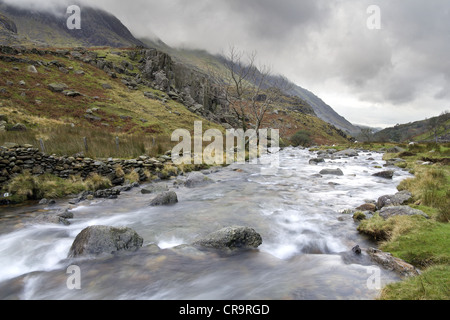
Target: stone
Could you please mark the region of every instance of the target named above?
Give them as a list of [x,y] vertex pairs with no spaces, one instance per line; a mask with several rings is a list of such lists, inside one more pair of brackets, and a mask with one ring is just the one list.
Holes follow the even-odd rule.
[[136,251],[143,246],[143,238],[138,235],[133,229],[124,227],[92,226],[85,229],[79,233],[73,243],[69,252],[69,258],[73,258],[92,255],[96,256],[104,254],[115,254],[124,251]]
[[68,86],[66,84],[62,83],[52,83],[48,85],[48,88],[53,92],[62,92],[67,89],[68,89]]
[[366,211],[375,212],[377,207],[376,206],[375,204],[371,203],[367,203],[362,205],[357,208],[356,209],[356,210],[361,211]]
[[51,214],[45,213],[47,214],[42,214],[38,216],[34,219],[34,222],[40,224],[61,224],[66,226],[70,225],[70,223],[67,219],[67,218],[62,217],[57,214]]
[[338,169],[324,169],[321,171],[320,172],[321,175],[332,175],[343,176],[344,174],[341,169],[337,168]]
[[35,66],[33,65],[31,65],[27,67],[27,70],[28,72],[37,74],[38,72]]
[[212,183],[213,181],[208,177],[202,173],[200,172],[193,172],[189,174],[186,181],[185,186],[189,188],[193,188],[206,185]]
[[379,172],[372,175],[372,176],[379,177],[386,179],[393,179],[394,173],[394,171],[381,171],[383,172]]
[[151,201],[150,206],[155,206],[170,205],[178,203],[178,199],[177,194],[173,191],[167,191],[169,192],[164,192],[159,194]]
[[167,185],[162,186],[160,185],[152,185],[148,186],[145,186],[145,187],[141,189],[141,193],[144,194],[149,194],[158,193],[162,192],[169,191],[169,189]]
[[356,246],[352,248],[352,252],[353,252],[358,255],[359,255],[363,252],[362,251],[359,245],[356,245]]
[[318,165],[318,163],[323,163],[325,162],[324,158],[312,158],[314,159],[310,159],[309,162],[310,165]]
[[426,215],[423,211],[409,207],[410,206],[388,206],[390,207],[385,207],[380,210],[379,213],[380,217],[381,217],[386,220],[394,216],[402,216],[406,215],[408,216],[419,215],[429,219],[428,215]]
[[74,97],[81,96],[81,93],[76,91],[70,90],[64,90],[62,93],[67,96],[70,97]]
[[359,155],[357,151],[353,149],[347,149],[342,151],[336,152],[335,151],[334,156],[339,157],[354,157]]
[[16,124],[9,129],[9,131],[23,132],[27,131],[27,127],[23,124],[20,123]]
[[378,198],[377,204],[377,208],[380,209],[387,206],[397,206],[402,205],[406,203],[412,198],[412,194],[410,192],[406,191],[403,191],[399,192],[394,195],[385,195]]
[[392,254],[383,252],[380,250],[372,248],[368,248],[367,251],[368,255],[376,262],[381,265],[386,269],[396,272],[402,276],[407,277],[411,277],[415,276],[420,275],[420,272],[413,266],[398,258],[392,256]]
[[210,234],[204,238],[194,242],[193,245],[198,246],[209,248],[220,249],[255,249],[259,247],[262,243],[262,239],[261,235],[251,228],[248,227],[236,226],[225,228]]

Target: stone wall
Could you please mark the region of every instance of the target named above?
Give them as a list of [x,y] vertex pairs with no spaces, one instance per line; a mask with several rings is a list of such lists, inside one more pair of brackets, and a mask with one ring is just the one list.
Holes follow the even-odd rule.
[[139,176],[141,181],[146,181],[148,178],[145,171],[158,175],[159,171],[167,164],[171,164],[171,157],[166,155],[156,158],[145,156],[140,156],[139,158],[126,160],[109,158],[110,159],[91,159],[80,154],[73,156],[58,157],[53,155],[48,155],[30,145],[25,145],[21,146],[14,144],[7,144],[0,147],[0,186],[5,184],[16,175],[28,170],[34,175],[41,175],[45,173],[52,174],[61,178],[67,178],[80,175],[85,178],[94,173],[107,177],[112,181],[113,185],[122,185],[125,181],[122,173],[118,173],[116,169],[120,167],[125,174],[135,171]]

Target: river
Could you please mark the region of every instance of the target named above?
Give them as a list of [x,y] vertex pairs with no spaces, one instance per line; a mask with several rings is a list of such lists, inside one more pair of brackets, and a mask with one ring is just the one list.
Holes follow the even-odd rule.
[[[365,248],[375,245],[356,231],[357,225],[349,214],[341,213],[345,209],[358,207],[367,199],[375,200],[382,195],[395,193],[399,182],[411,175],[396,167],[393,181],[372,176],[384,163],[381,153],[360,152],[359,156],[326,161],[316,166],[307,163],[315,154],[307,150],[287,148],[280,152],[280,167],[271,175],[266,174],[267,165],[234,165],[207,173],[214,183],[197,188],[175,187],[173,181],[162,181],[177,192],[179,203],[173,206],[149,207],[153,195],[142,195],[139,187],[123,193],[115,200],[96,199],[69,206],[74,215],[70,226],[35,224],[32,219],[45,211],[68,207],[68,199],[58,200],[55,206],[49,207],[34,205],[0,208],[0,299],[100,299],[229,300],[275,300],[286,299],[343,300],[374,299],[381,293],[376,281],[382,286],[401,279],[394,273],[380,268],[366,254],[356,255],[350,250],[356,245]],[[145,241],[140,250],[111,257],[71,260],[66,257],[76,236],[85,228],[92,225],[125,226],[134,229]],[[220,252],[212,250],[199,250],[189,246],[181,246],[222,228],[235,225],[252,227],[263,237],[263,244],[256,250],[232,252]],[[66,271],[71,264],[79,267],[81,280],[80,289],[70,290],[67,284],[71,274]],[[340,168],[345,176],[317,176],[323,168]]]

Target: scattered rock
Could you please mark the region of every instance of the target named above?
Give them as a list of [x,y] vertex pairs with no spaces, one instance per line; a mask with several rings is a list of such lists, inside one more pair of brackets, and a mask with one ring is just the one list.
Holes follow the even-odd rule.
[[200,246],[209,248],[220,249],[236,249],[255,248],[259,247],[262,243],[262,239],[261,235],[257,233],[254,229],[246,227],[238,226],[228,227],[212,233],[203,239],[197,241],[192,244],[195,246]]
[[168,192],[164,192],[160,194],[159,194],[151,201],[150,206],[156,206],[169,205],[178,203],[178,199],[177,195],[174,191],[170,191]]
[[62,83],[52,83],[48,85],[48,88],[53,92],[62,92],[67,89],[68,89],[68,86],[66,84]]
[[119,228],[103,226],[92,226],[83,230],[76,238],[73,243],[69,253],[69,258],[73,258],[81,256],[91,255],[112,254],[122,251],[136,251],[143,246],[143,238],[138,235],[135,231],[129,228],[121,227]]
[[27,70],[28,72],[37,74],[38,72],[35,66],[33,65],[31,65],[27,67]]

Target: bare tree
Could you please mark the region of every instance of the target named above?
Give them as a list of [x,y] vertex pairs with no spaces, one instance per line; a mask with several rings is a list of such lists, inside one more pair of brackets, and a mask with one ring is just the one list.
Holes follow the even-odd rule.
[[230,111],[234,114],[241,124],[244,131],[251,128],[258,132],[270,107],[280,100],[280,99],[289,88],[290,84],[286,78],[272,76],[270,67],[263,65],[257,67],[256,51],[249,54],[238,50],[234,47],[230,46],[228,54],[224,55],[224,64],[225,74],[220,74],[214,73],[213,77],[218,85],[222,86],[223,99],[225,99]]

